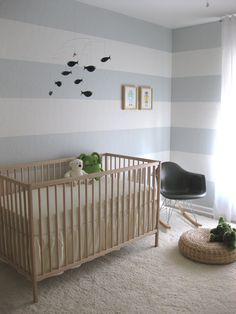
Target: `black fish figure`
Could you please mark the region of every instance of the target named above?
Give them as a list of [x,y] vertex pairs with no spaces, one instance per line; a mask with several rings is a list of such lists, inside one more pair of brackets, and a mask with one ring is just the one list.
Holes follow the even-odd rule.
[[82,79],[76,79],[74,82],[74,84],[79,84],[84,80]]
[[62,82],[60,81],[56,81],[55,83],[59,88],[62,84]]
[[111,60],[111,56],[107,57],[104,57],[99,61],[104,62],[108,62],[106,61]]
[[81,95],[83,95],[87,97],[89,97],[93,94],[92,93],[91,91],[81,91]]
[[77,63],[78,65],[78,61],[70,61],[66,64],[70,67],[72,67],[76,65]]
[[91,72],[95,71],[96,67],[92,65],[88,66],[84,66],[84,70],[85,69],[90,72]]
[[70,75],[68,74],[72,74],[72,71],[63,71],[61,74],[65,76]]
[[53,91],[49,91],[49,95],[50,97],[53,93]]

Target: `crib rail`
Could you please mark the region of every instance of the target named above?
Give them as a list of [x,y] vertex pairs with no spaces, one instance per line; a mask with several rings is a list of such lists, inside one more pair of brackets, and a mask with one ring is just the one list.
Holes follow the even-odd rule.
[[[74,158],[33,164],[1,168],[0,183],[0,258],[9,263],[28,278],[33,281],[34,301],[37,301],[37,282],[82,264],[97,257],[102,256],[125,245],[129,242],[150,234],[155,234],[155,247],[158,243],[159,199],[160,185],[160,161],[107,153],[102,155],[102,167],[104,171],[75,178],[63,178],[64,172],[68,171],[68,162]],[[26,176],[20,173],[31,173]],[[42,175],[48,169],[48,174]]]

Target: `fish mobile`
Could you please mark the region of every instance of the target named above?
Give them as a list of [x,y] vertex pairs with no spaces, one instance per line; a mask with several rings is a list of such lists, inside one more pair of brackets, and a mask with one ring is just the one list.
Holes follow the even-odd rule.
[[[79,61],[78,60],[76,61],[71,60],[66,63],[68,67],[73,68],[77,65],[79,65]],[[94,72],[96,69],[97,68],[93,65],[87,65],[89,66],[84,66],[83,69],[89,72]],[[85,91],[81,91],[81,94],[79,95],[82,95],[86,97],[91,97],[93,93],[92,91],[87,90]],[[71,70],[66,70],[61,72],[61,75],[65,77],[68,77],[73,74]],[[104,63],[111,59],[111,56],[107,56],[102,58],[99,60]],[[74,80],[74,84],[77,85],[81,84],[83,81],[83,79],[79,79],[79,78]],[[61,80],[58,80],[53,83],[58,87],[60,87],[63,85]],[[50,90],[48,94],[50,95],[48,96],[52,96],[54,92],[52,91],[54,90]],[[75,53],[74,52],[73,57],[75,57],[78,55]]]

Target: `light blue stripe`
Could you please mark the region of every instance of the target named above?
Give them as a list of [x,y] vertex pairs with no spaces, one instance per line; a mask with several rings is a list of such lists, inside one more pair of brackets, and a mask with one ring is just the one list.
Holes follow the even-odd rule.
[[169,151],[170,145],[170,128],[151,128],[149,129],[143,129],[123,130],[109,131],[87,132],[68,134],[56,134],[14,137],[0,138],[0,149],[1,153],[0,158],[0,164],[8,164],[20,162],[27,162],[41,160],[53,159],[62,157],[78,155],[83,152],[90,152],[94,151],[103,152],[109,152],[133,155],[141,155],[165,151]]
[[178,52],[192,50],[205,49],[221,47],[221,22],[214,22],[212,23],[204,24],[187,27],[173,30],[173,52]]
[[105,38],[139,45],[152,48],[170,52],[172,51],[172,33],[170,29],[143,21],[110,11],[81,3],[74,0],[5,0],[0,6],[0,17],[2,18],[15,20],[54,28],[69,31],[77,32]]
[[216,102],[220,101],[221,94],[221,76],[200,76],[196,77],[172,78],[172,101],[177,102],[193,101],[194,102]]
[[211,129],[186,128],[172,127],[171,130],[171,143],[170,148],[172,151],[176,151],[192,153],[203,154],[209,155],[213,154],[214,146],[214,142],[216,134],[216,131]]
[[[81,95],[81,90],[91,90],[94,94],[88,99],[107,100],[117,100],[121,99],[121,84],[133,84],[139,86],[144,85],[153,87],[154,100],[163,101],[170,101],[171,97],[171,79],[162,77],[117,71],[105,70],[97,69],[94,73],[89,73],[78,67],[73,70],[73,74],[66,77],[60,74],[66,68],[62,65],[56,65],[43,63],[9,60],[0,59],[0,98],[45,98],[50,97],[48,94],[49,90],[55,91],[53,97],[57,98],[84,99],[85,97]],[[79,85],[74,85],[74,79],[84,77],[84,82]],[[63,86],[57,87],[54,83],[55,80],[62,80]]]

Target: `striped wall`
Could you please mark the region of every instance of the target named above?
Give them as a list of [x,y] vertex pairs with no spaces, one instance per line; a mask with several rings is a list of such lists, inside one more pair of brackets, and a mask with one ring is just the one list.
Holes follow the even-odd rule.
[[205,210],[213,207],[214,197],[214,178],[212,170],[213,148],[216,131],[217,120],[220,100],[221,80],[221,25],[218,21],[213,23],[190,27],[179,29],[173,31],[172,95],[171,120],[171,160],[180,164],[188,170],[205,174],[207,182],[207,196],[198,202],[198,205],[203,206]]
[[[172,30],[106,10],[86,5],[74,0],[0,0],[0,164],[20,162],[76,155],[82,152],[105,151],[143,156],[165,160],[170,159],[181,164],[184,168],[206,174],[208,195],[199,204],[205,208],[212,208],[214,196],[214,178],[211,168],[213,147],[220,97],[221,71],[221,26],[219,22]],[[148,85],[153,86],[154,98],[153,111],[121,111],[121,84]],[[69,78],[64,78],[59,74],[66,69],[65,65],[74,52],[78,53],[80,64]],[[93,74],[83,70],[83,65],[94,64],[97,69]],[[93,96],[88,98],[81,97],[81,90],[93,90]],[[110,55],[112,59],[107,63],[101,63],[99,58]],[[59,89],[54,85],[54,81],[62,78],[63,86]],[[84,82],[78,86],[73,84],[74,78],[83,78]],[[55,92],[51,98],[47,93],[51,89]]]
[[[20,162],[60,157],[94,151],[103,152],[107,151],[126,154],[147,156],[153,158],[168,159],[170,155],[171,111],[172,36],[171,30],[126,16],[83,4],[74,0],[9,0],[0,2],[0,164]],[[154,104],[152,111],[121,111],[121,84],[153,86]],[[73,68],[73,74],[66,78],[61,76],[60,72],[66,69],[65,64],[71,59],[74,52],[78,53],[80,66]],[[94,64],[97,70],[92,74],[83,70],[83,65]],[[88,98],[81,96],[81,91],[88,90],[94,91],[92,97]],[[111,54],[111,62],[101,63],[100,59]],[[82,85],[73,85],[75,78],[84,78]],[[64,85],[60,88],[56,87],[53,81],[61,79]],[[54,93],[50,98],[48,91],[53,89]]]

